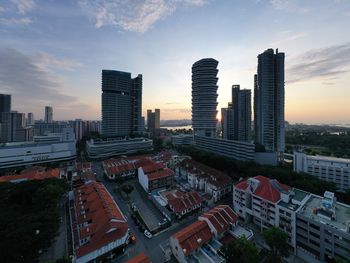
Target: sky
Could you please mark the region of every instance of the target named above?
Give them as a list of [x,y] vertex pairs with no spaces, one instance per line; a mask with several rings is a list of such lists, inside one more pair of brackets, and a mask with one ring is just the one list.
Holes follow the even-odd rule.
[[21,112],[34,112],[35,119],[43,118],[45,104],[54,107],[54,119],[61,120],[80,118],[90,120],[101,119],[101,69],[110,69],[131,72],[133,77],[143,73],[143,115],[147,109],[161,108],[161,119],[191,119],[191,68],[193,63],[202,58],[211,57],[219,61],[218,86],[218,110],[231,100],[231,85],[237,84],[246,89],[253,89],[253,76],[256,71],[258,54],[269,48],[278,49],[286,54],[285,68],[286,82],[285,86],[286,120],[292,123],[335,123],[350,124],[350,0],[115,0],[0,0],[0,93],[12,94],[12,109]]

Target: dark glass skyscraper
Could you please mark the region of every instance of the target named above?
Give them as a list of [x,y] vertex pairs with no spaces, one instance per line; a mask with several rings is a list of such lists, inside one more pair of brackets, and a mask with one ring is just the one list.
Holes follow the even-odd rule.
[[257,74],[254,79],[254,119],[255,139],[256,143],[263,145],[267,151],[270,151],[283,153],[285,146],[284,112],[285,100],[284,93],[285,95],[284,86],[285,81],[284,74],[284,65],[285,53],[279,53],[277,49],[275,54],[273,49],[269,49],[258,56],[258,65]]
[[206,58],[198,61],[193,64],[192,69],[192,124],[195,135],[211,137],[216,137],[217,111],[217,88],[218,90],[217,82],[218,80],[217,75],[218,71],[217,67],[219,62],[212,58]]
[[142,92],[142,75],[137,75],[139,76],[131,80],[131,73],[112,70],[102,70],[102,135],[106,137],[122,137],[131,135],[132,133],[139,132],[141,124]]
[[10,112],[11,110],[11,95],[5,94],[0,94],[0,116],[2,112]]

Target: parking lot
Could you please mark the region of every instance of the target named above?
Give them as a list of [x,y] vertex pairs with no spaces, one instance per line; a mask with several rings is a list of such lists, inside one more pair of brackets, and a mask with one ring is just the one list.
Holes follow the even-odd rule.
[[149,231],[154,232],[159,228],[159,223],[163,221],[164,217],[159,211],[153,204],[151,200],[148,199],[147,195],[137,182],[133,182],[134,190],[130,195],[131,202],[135,204],[140,215]]

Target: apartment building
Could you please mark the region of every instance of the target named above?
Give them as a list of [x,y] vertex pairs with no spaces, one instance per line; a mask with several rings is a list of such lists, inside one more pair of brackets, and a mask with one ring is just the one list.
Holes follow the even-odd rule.
[[339,190],[343,191],[350,188],[350,159],[339,158],[324,156],[315,156],[307,155],[303,153],[299,152],[294,152],[293,159],[293,165],[294,171],[307,173],[311,175],[316,177],[321,180],[335,183]]
[[140,184],[146,192],[151,192],[156,189],[164,188],[168,188],[169,187],[173,184],[174,180],[174,173],[171,169],[167,168],[166,167],[163,163],[158,163],[152,162],[152,163],[145,165],[142,166],[138,168],[138,179]]

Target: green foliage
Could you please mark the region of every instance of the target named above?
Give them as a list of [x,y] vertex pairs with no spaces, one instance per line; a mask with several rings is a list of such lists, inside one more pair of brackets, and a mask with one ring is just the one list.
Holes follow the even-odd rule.
[[44,180],[27,181],[19,183],[0,183],[0,257],[2,262],[35,262],[39,255],[38,251],[43,250],[49,247],[59,227],[59,216],[57,207],[62,195],[68,188],[65,181],[57,179],[48,179]]
[[286,144],[300,145],[317,146],[316,148],[312,149],[306,149],[306,153],[310,154],[333,155],[339,157],[350,158],[350,132],[338,135],[332,134],[325,132],[308,131],[301,133],[293,131],[286,133]]
[[[197,149],[191,146],[185,146],[177,148],[183,154],[191,156],[195,160],[227,173],[234,181],[238,181],[240,178],[253,177],[259,175],[277,179],[281,183],[319,195],[323,195],[325,191],[337,192],[337,189],[334,183],[323,181],[317,178],[307,174],[294,172],[291,167],[285,166],[265,166],[250,162],[242,162],[219,155]],[[350,204],[350,194],[342,193],[336,193],[338,200],[345,203]]]
[[158,137],[155,137],[153,140],[153,145],[154,151],[157,151],[155,152],[161,151],[164,147],[162,139]]
[[134,189],[134,187],[133,186],[129,184],[124,184],[126,185],[122,185],[121,190],[128,196]]
[[290,248],[288,242],[288,234],[284,232],[278,228],[274,227],[269,228],[263,232],[263,236],[265,241],[270,248],[270,250],[267,257],[267,262],[283,262],[283,258],[289,256],[290,254]]
[[254,263],[256,263],[260,262],[258,251],[255,245],[244,237],[241,237],[234,241],[227,244],[222,247],[221,251],[224,255],[224,259],[225,258],[227,262]]

